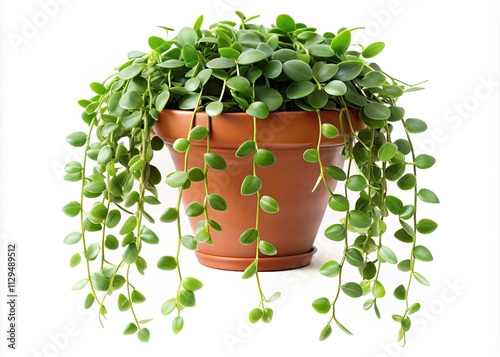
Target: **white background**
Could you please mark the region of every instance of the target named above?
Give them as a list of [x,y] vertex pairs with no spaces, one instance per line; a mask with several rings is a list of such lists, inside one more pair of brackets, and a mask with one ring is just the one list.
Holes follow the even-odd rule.
[[[45,0],[1,1],[0,183],[1,299],[0,355],[29,357],[50,356],[164,356],[183,351],[191,355],[227,356],[323,354],[359,357],[499,355],[498,300],[498,101],[500,85],[498,41],[499,1],[405,1],[401,0],[351,1],[188,0],[178,1],[135,0],[105,1]],[[433,286],[426,288],[415,285],[414,293],[425,308],[415,319],[408,346],[401,350],[396,343],[397,326],[389,317],[403,308],[389,296],[382,304],[382,321],[361,309],[362,300],[343,299],[341,319],[356,335],[348,336],[335,329],[329,340],[320,343],[317,337],[327,318],[312,311],[310,301],[333,292],[335,283],[319,275],[317,268],[339,251],[318,234],[317,244],[320,250],[309,268],[263,275],[264,289],[269,293],[279,289],[284,296],[274,305],[275,317],[271,325],[248,325],[247,312],[257,304],[255,281],[243,281],[238,273],[215,271],[198,265],[192,254],[183,253],[185,274],[199,277],[206,285],[198,294],[197,307],[185,311],[186,326],[180,335],[174,336],[170,329],[171,318],[159,315],[160,304],[172,295],[172,274],[156,271],[155,262],[160,255],[172,254],[173,228],[165,225],[157,228],[164,240],[158,249],[151,249],[151,266],[145,279],[137,278],[137,283],[148,298],[148,306],[139,306],[140,318],[154,317],[149,345],[120,333],[131,317],[109,306],[110,314],[102,330],[93,311],[82,311],[83,291],[73,292],[70,287],[85,274],[81,269],[71,270],[67,263],[76,248],[63,245],[64,235],[76,229],[76,222],[61,214],[61,206],[77,197],[77,185],[62,181],[62,165],[80,155],[64,141],[67,134],[84,128],[76,100],[90,96],[89,82],[105,79],[115,65],[122,63],[130,50],[146,50],[149,35],[163,35],[157,24],[179,29],[194,22],[200,13],[205,15],[205,26],[223,18],[236,19],[232,14],[237,8],[249,16],[262,13],[261,22],[269,25],[282,12],[323,31],[347,27],[367,26],[358,36],[367,42],[384,41],[388,45],[376,61],[398,78],[413,83],[428,79],[427,89],[406,97],[402,103],[410,117],[426,119],[430,129],[416,138],[417,150],[435,155],[439,164],[421,176],[422,183],[438,193],[442,202],[439,206],[422,205],[421,217],[431,217],[439,221],[439,230],[421,240],[433,250],[435,262],[420,265],[419,271],[429,277]],[[6,350],[5,248],[8,242],[18,243],[18,350]],[[173,168],[168,155],[160,162],[164,174]],[[174,193],[165,188],[163,201],[173,203]]]

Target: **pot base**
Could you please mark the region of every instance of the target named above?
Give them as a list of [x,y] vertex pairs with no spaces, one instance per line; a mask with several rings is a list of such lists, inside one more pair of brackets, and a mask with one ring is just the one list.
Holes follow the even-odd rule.
[[[290,256],[268,257],[259,257],[259,271],[274,271],[295,269],[309,265],[311,263],[312,257],[317,251],[317,247],[313,247],[309,252]],[[229,257],[212,255],[196,251],[195,253],[198,260],[202,265],[212,268],[224,270],[237,271],[243,271],[256,259],[253,257],[244,258],[240,257]]]

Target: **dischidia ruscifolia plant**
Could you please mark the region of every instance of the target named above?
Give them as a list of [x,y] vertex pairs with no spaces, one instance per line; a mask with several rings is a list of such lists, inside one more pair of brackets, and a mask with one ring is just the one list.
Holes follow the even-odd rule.
[[[189,135],[176,140],[172,147],[185,157],[184,169],[167,174],[165,183],[178,191],[178,199],[171,207],[167,204],[159,218],[160,222],[175,223],[177,227],[177,249],[153,262],[159,269],[178,273],[166,278],[175,285],[176,292],[160,308],[162,315],[176,314],[172,321],[173,333],[180,333],[184,324],[182,310],[196,305],[195,293],[204,286],[198,278],[184,276],[179,255],[181,249],[196,250],[199,244],[211,244],[211,232],[223,229],[219,223],[210,218],[209,209],[226,211],[226,199],[209,189],[210,169],[226,170],[226,159],[210,150],[211,120],[226,112],[245,112],[254,120],[252,139],[244,142],[234,154],[238,157],[252,156],[252,170],[241,184],[241,195],[256,196],[255,226],[249,228],[239,237],[242,244],[256,244],[256,258],[243,273],[243,278],[256,277],[261,304],[249,313],[250,322],[270,322],[274,314],[268,303],[280,297],[280,292],[264,295],[259,278],[259,255],[276,255],[276,248],[259,235],[259,216],[279,212],[279,203],[272,197],[261,194],[262,181],[256,167],[272,166],[276,160],[273,152],[259,147],[257,123],[274,111],[306,111],[317,113],[317,124],[310,130],[318,133],[317,146],[306,149],[302,159],[320,167],[318,181],[309,183],[312,189],[323,184],[330,194],[329,207],[343,216],[328,212],[327,217],[338,220],[323,232],[327,239],[341,243],[342,258],[325,262],[320,269],[321,274],[332,279],[333,295],[312,301],[313,310],[330,316],[320,334],[320,341],[329,338],[334,324],[349,335],[351,332],[339,322],[339,299],[343,294],[353,298],[366,297],[363,307],[380,317],[378,301],[388,295],[385,290],[394,284],[393,296],[402,302],[401,312],[392,316],[399,326],[399,340],[405,343],[412,316],[421,306],[409,294],[414,281],[429,286],[428,280],[417,271],[418,263],[433,261],[432,253],[418,239],[438,228],[434,220],[417,216],[420,203],[439,203],[438,196],[417,181],[418,171],[432,167],[436,160],[431,155],[417,154],[411,136],[425,131],[428,125],[421,119],[407,118],[403,107],[396,105],[396,101],[407,93],[421,89],[393,77],[370,60],[384,49],[385,43],[377,42],[365,46],[351,43],[352,29],[343,28],[338,31],[319,34],[316,29],[296,22],[288,15],[279,15],[272,27],[250,24],[253,19],[236,12],[242,23],[221,21],[202,31],[203,17],[198,18],[193,27],[184,27],[170,40],[171,28],[163,27],[167,37],[149,37],[149,52],[132,51],[124,64],[102,82],[91,82],[92,98],[78,102],[85,109],[81,117],[89,130],[68,135],[67,140],[73,147],[83,147],[83,161],[66,163],[65,180],[80,183],[79,198],[63,207],[64,214],[78,219],[79,228],[64,238],[65,244],[79,244],[79,248],[70,259],[70,267],[84,266],[85,276],[73,286],[75,290],[89,288],[84,307],[98,306],[100,320],[108,314],[106,307],[112,297],[119,310],[131,312],[131,322],[125,327],[124,334],[136,334],[141,341],[149,341],[148,319],[139,318],[135,307],[147,299],[140,289],[137,273],[144,275],[154,253],[148,246],[159,243],[161,237],[152,229],[155,221],[147,207],[161,204],[157,188],[164,178],[153,162],[154,155],[165,147],[163,141],[155,135],[153,127],[163,109],[177,109],[193,111]],[[323,161],[320,148],[323,138],[335,137],[344,132],[345,169]],[[203,167],[187,168],[192,142],[202,140],[207,141]],[[182,195],[195,182],[205,182],[204,201],[181,206]],[[382,281],[383,272],[395,266],[406,275],[400,283]],[[195,233],[187,234],[181,223],[181,214],[200,218]],[[322,121],[324,111],[337,111],[341,119],[339,128]],[[195,125],[194,117],[201,110],[208,115],[208,126]],[[328,184],[330,178],[344,183],[344,192],[334,193]],[[407,243],[407,255],[399,260],[395,252],[403,249],[398,242]],[[357,132],[352,122],[359,118],[365,126]]]

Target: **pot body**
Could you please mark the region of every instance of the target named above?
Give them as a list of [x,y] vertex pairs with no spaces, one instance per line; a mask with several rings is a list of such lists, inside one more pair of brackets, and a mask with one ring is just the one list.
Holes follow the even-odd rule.
[[[268,167],[257,167],[257,174],[262,181],[261,195],[269,195],[278,201],[280,208],[278,213],[270,214],[260,211],[259,226],[260,238],[273,244],[279,253],[271,257],[261,255],[259,259],[259,270],[284,270],[308,265],[315,251],[313,244],[326,209],[329,194],[322,183],[312,192],[320,173],[319,165],[306,162],[303,158],[304,150],[316,147],[320,129],[317,114],[309,112],[273,112],[264,120],[257,119],[258,147],[273,151],[277,163]],[[211,231],[212,245],[199,244],[196,253],[198,260],[204,265],[225,270],[243,270],[255,259],[256,249],[255,243],[251,245],[242,245],[239,241],[240,235],[249,228],[256,227],[257,195],[242,196],[240,192],[241,184],[246,176],[252,174],[252,156],[237,158],[234,153],[245,140],[253,140],[253,119],[244,113],[225,113],[210,120],[210,151],[222,156],[227,161],[227,168],[224,172],[208,168],[209,194],[218,193],[227,201],[227,210],[222,212],[209,209],[209,217],[222,225],[222,232]],[[157,135],[163,139],[167,145],[177,170],[184,170],[184,156],[173,149],[172,144],[179,137],[187,138],[192,119],[195,125],[207,126],[207,115],[198,112],[193,120],[191,111],[163,110],[154,128]],[[344,143],[344,135],[333,139],[323,139],[321,158],[324,164],[343,167],[344,158],[341,154]],[[206,140],[192,141],[189,154],[188,169],[195,167],[203,169]],[[194,201],[203,204],[205,193],[204,182],[193,183],[183,194],[184,206]],[[331,123],[340,129],[338,112],[322,112],[322,122]],[[193,231],[198,221],[205,218],[201,217],[189,218]],[[337,182],[329,180],[330,188],[334,190]],[[351,113],[354,123],[359,124],[355,113]],[[344,118],[344,128],[348,125]]]

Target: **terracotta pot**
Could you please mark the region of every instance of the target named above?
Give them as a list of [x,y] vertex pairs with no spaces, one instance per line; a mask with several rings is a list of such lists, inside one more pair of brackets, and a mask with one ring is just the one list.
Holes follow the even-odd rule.
[[[323,184],[311,193],[319,175],[319,166],[302,160],[303,152],[307,149],[316,147],[319,131],[317,114],[308,112],[272,112],[267,119],[257,121],[259,147],[271,150],[276,158],[276,163],[269,167],[257,167],[257,173],[263,183],[261,194],[275,198],[281,207],[277,214],[269,214],[261,211],[259,229],[262,239],[271,242],[277,249],[277,255],[259,257],[259,271],[282,270],[305,266],[309,264],[315,251],[313,244],[325,212],[329,195]],[[213,245],[199,244],[196,254],[200,263],[210,267],[228,270],[243,270],[255,259],[256,245],[242,245],[238,239],[244,231],[255,226],[257,195],[241,196],[240,189],[243,179],[252,172],[251,156],[241,159],[235,156],[236,149],[245,141],[253,139],[253,119],[244,113],[225,113],[211,120],[210,150],[224,157],[228,165],[225,171],[209,170],[209,193],[217,193],[225,198],[228,208],[223,212],[209,210],[209,217],[222,225],[222,232],[211,231]],[[184,154],[177,153],[171,146],[178,137],[187,137],[192,117],[192,112],[173,110],[164,110],[154,128],[156,134],[166,142],[177,170],[184,170]],[[340,135],[334,139],[322,141],[321,156],[324,164],[342,167],[345,160],[341,154],[344,138]],[[188,166],[203,168],[203,155],[206,149],[206,141],[192,141]],[[192,183],[192,187],[184,192],[183,203],[187,204],[193,201],[203,202],[205,194],[204,183]],[[338,112],[322,112],[322,121],[331,123],[340,129]],[[194,125],[207,125],[207,116],[203,113],[197,113]],[[190,223],[194,231],[197,222],[202,218],[190,218]],[[334,190],[336,182],[330,180],[330,187]],[[353,112],[351,117],[358,119]]]

